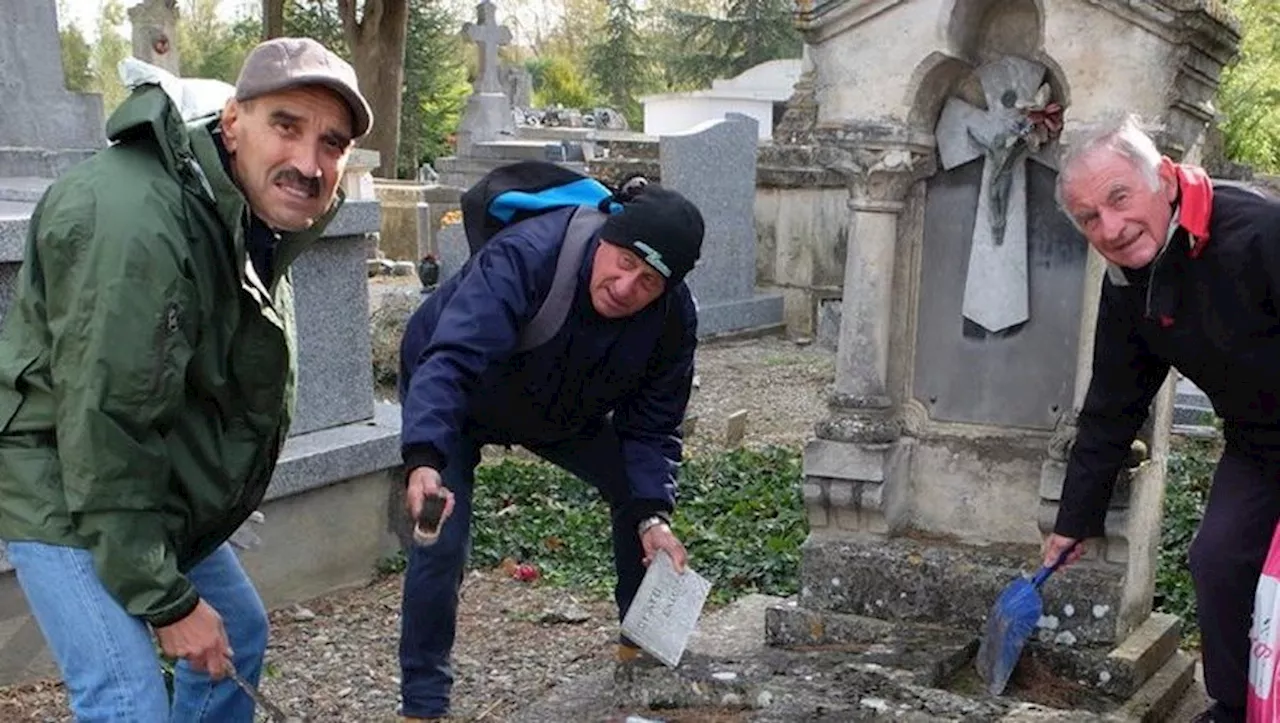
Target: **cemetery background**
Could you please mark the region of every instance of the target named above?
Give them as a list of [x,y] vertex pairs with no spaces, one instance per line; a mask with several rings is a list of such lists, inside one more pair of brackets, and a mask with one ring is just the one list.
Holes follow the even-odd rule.
[[[806,58],[806,73],[802,73],[783,123],[779,124],[781,144],[758,148],[758,163],[751,163],[754,177],[745,189],[755,194],[754,209],[759,246],[754,269],[734,268],[734,259],[728,258],[713,267],[726,270],[721,286],[734,287],[726,303],[744,305],[758,303],[759,290],[751,279],[766,282],[765,298],[775,289],[781,288],[787,303],[786,325],[792,338],[809,340],[816,331],[820,341],[833,346],[837,343],[839,312],[845,304],[840,298],[843,269],[845,230],[837,225],[822,226],[821,220],[840,216],[845,210],[848,187],[840,169],[840,158],[817,165],[825,169],[815,174],[813,164],[797,163],[782,152],[804,125],[805,93],[813,91],[813,60]],[[374,588],[351,598],[336,596],[314,606],[324,614],[321,622],[302,611],[282,611],[277,614],[283,633],[280,644],[282,670],[297,672],[293,678],[287,671],[277,681],[280,691],[309,690],[322,673],[329,685],[315,685],[325,692],[333,691],[334,719],[350,718],[352,711],[371,710],[381,692],[383,674],[353,675],[349,672],[362,666],[375,668],[386,661],[371,664],[370,653],[385,659],[389,654],[377,652],[394,636],[394,626],[386,620],[388,598],[395,608],[394,588]],[[684,174],[696,173],[698,163],[687,164],[693,168],[665,167],[662,142],[651,138],[638,138],[611,127],[606,114],[593,115],[594,128],[575,127],[571,118],[567,120],[568,127],[524,127],[521,139],[511,142],[484,133],[502,132],[504,128],[469,128],[471,136],[463,146],[480,152],[447,157],[454,160],[438,164],[442,173],[456,172],[455,180],[464,180],[490,163],[513,159],[524,153],[544,153],[550,140],[564,148],[566,162],[574,162],[569,156],[575,151],[590,149],[596,167],[606,174],[637,168],[677,180]],[[715,359],[718,351],[725,351],[726,361],[721,373],[744,380],[737,392],[741,399],[719,404],[719,409],[734,409],[748,400],[759,406],[761,413],[752,417],[778,424],[780,433],[794,442],[810,439],[811,424],[824,415],[820,388],[835,375],[829,366],[823,381],[814,383],[811,404],[798,406],[793,419],[770,398],[758,394],[761,380],[756,374],[756,370],[791,366],[793,362],[776,360],[788,343],[776,339],[737,346],[708,346],[703,358]],[[424,249],[439,249],[440,238],[432,235],[439,230],[439,219],[448,212],[432,206],[449,206],[448,198],[438,201],[426,197],[424,189],[401,189],[410,195],[408,204],[415,226],[412,234],[399,234],[399,239],[409,238],[407,250],[398,257],[412,259]],[[520,91],[520,78],[514,79],[515,88],[509,93],[511,79],[491,65],[477,69],[477,97],[475,106],[511,101]],[[477,630],[492,630],[495,622],[526,623],[525,617],[542,615],[514,600],[512,610],[483,610],[476,612],[486,624],[477,624]],[[733,138],[737,121],[731,119],[673,143],[732,143],[732,140],[716,140],[718,133]],[[388,220],[393,217],[386,194],[395,187],[389,181],[372,181],[383,205],[382,224],[384,256],[398,235],[387,231]],[[723,194],[699,200],[714,207],[737,202],[725,217],[741,216],[737,211],[744,208],[741,188],[729,189],[724,183]],[[696,438],[718,439],[721,414],[710,414],[704,407],[698,423],[706,427]],[[822,208],[817,225],[802,226],[792,209],[805,207],[805,200]],[[486,685],[503,684],[504,674],[498,665],[480,675],[490,677]],[[29,201],[30,190],[9,188],[5,200]],[[335,639],[343,636],[348,628],[364,644],[335,645]],[[803,353],[830,360],[831,356],[818,346],[802,346]],[[378,227],[365,220],[346,230],[365,234]],[[352,611],[359,607],[351,601],[371,601],[372,617]],[[19,694],[10,699],[17,705],[37,704],[39,699]],[[347,273],[355,268],[350,253],[340,259],[328,259],[342,264]],[[496,718],[504,705],[498,700],[498,706],[473,712]],[[365,398],[349,400],[357,411],[365,408]],[[1194,412],[1194,399],[1183,398],[1181,407]],[[511,589],[509,582],[506,587],[491,588],[489,593],[502,597],[502,592]],[[1194,519],[1194,494],[1183,500],[1190,503],[1189,518]],[[1171,491],[1170,506],[1178,501],[1175,478]],[[784,277],[788,273],[801,282],[789,286]],[[591,652],[579,658],[578,663],[593,661]],[[704,383],[712,385],[719,377],[704,376]],[[1188,518],[1174,517],[1169,520],[1184,525]],[[1177,551],[1165,549],[1177,565]],[[317,429],[334,420],[316,420]],[[706,404],[713,396],[708,395],[694,405]],[[475,660],[492,660],[491,655],[481,654]],[[764,298],[764,306],[775,305],[774,299]],[[1171,458],[1171,467],[1176,471],[1178,456]],[[824,321],[829,326],[825,340],[822,333]],[[1177,536],[1179,529],[1167,529],[1165,533]],[[521,700],[524,693],[515,693],[511,700]],[[335,369],[338,377],[351,369]],[[559,641],[561,633],[545,634]],[[367,633],[376,637],[368,640],[359,637]],[[546,649],[535,640],[533,649]],[[873,213],[864,213],[864,221],[874,217]],[[367,190],[367,180],[361,180],[360,185]],[[797,386],[792,379],[785,388]],[[533,626],[527,630],[547,632]],[[498,586],[497,578],[486,581]],[[597,633],[609,626],[596,626]],[[707,376],[715,364],[708,364]],[[750,129],[758,135],[758,126]],[[486,24],[481,13],[480,24]],[[355,287],[343,286],[349,292]]]

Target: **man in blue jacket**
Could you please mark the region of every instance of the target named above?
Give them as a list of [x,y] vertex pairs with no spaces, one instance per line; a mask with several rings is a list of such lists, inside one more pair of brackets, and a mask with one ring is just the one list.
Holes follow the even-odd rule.
[[[614,596],[623,617],[654,554],[665,550],[681,571],[687,554],[669,526],[682,447],[680,429],[691,390],[696,339],[695,303],[683,279],[699,258],[705,224],[697,207],[677,193],[651,184],[608,219],[587,245],[569,312],[560,329],[546,343],[519,352],[520,335],[550,293],[560,250],[574,209],[555,210],[517,222],[493,236],[411,316],[401,346],[402,451],[408,478],[405,505],[416,520],[428,495],[443,495],[447,499],[438,541],[412,549],[404,582],[400,651],[403,715],[414,721],[447,716],[452,679],[449,658],[455,632],[458,593],[468,549],[474,472],[483,443],[519,444],[595,486],[610,505],[617,582]],[[635,650],[623,639],[620,655],[631,656]]]

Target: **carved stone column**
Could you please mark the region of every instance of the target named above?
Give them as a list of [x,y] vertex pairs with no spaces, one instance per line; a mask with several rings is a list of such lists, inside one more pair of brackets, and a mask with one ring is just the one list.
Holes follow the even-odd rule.
[[[823,166],[844,175],[849,187],[849,220],[835,383],[828,400],[829,416],[817,424],[816,436],[805,449],[805,497],[812,529],[835,528],[845,535],[886,535],[894,525],[902,498],[893,481],[909,460],[909,446],[900,445],[901,423],[887,385],[899,217],[905,206],[904,198],[915,182],[933,173],[935,155],[929,146],[900,140],[859,140],[852,143],[828,143],[819,150],[818,159]],[[901,489],[907,481],[904,475],[896,486]]]

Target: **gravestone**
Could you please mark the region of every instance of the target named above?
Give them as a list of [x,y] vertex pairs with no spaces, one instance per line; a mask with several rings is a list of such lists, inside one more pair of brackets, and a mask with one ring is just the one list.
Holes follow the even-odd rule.
[[54,0],[8,0],[0,5],[0,95],[5,99],[0,105],[0,306],[7,307],[23,252],[29,219],[37,201],[54,177],[105,144],[101,96],[69,92],[65,88]]
[[62,64],[54,0],[7,0],[0,4],[0,95],[4,100],[0,105],[0,178],[52,178],[105,144],[104,123],[101,98],[95,94],[74,93],[66,90]]
[[973,253],[971,246],[987,243],[976,231],[985,220],[981,212],[988,176],[982,161],[974,161],[938,174],[927,182],[914,378],[915,399],[926,408],[932,419],[979,424],[995,424],[1051,431],[1073,401],[1078,338],[1061,330],[1078,326],[1083,302],[1079,289],[1084,285],[1087,246],[1066,217],[1057,211],[1053,197],[1054,171],[1022,159],[1023,170],[1015,175],[1030,182],[1024,187],[1026,213],[1022,218],[1019,291],[1024,319],[1011,328],[992,333],[968,317],[962,300],[976,280],[970,269],[982,257]]
[[700,262],[685,279],[697,300],[700,337],[774,326],[782,324],[782,295],[756,291],[756,233],[754,223],[757,135],[756,120],[745,115],[727,114],[724,120],[708,121],[682,133],[662,136],[659,141],[660,178],[663,186],[682,193],[700,209],[706,226]]
[[516,112],[504,84],[504,76],[498,62],[498,48],[512,41],[510,30],[497,22],[495,5],[487,1],[476,5],[477,21],[464,26],[463,33],[477,45],[479,53],[479,65],[472,93],[468,98],[457,135],[455,155],[437,159],[436,168],[442,185],[467,189],[494,168],[513,162],[531,159],[556,161],[580,173],[586,170],[583,158],[575,161],[557,139],[523,138],[518,135],[515,118]]
[[457,273],[470,257],[470,249],[465,234],[464,225],[460,222],[443,226],[437,234],[437,254],[440,271],[439,279],[442,282]]
[[532,74],[522,65],[503,64],[500,71],[501,77],[501,84],[513,108],[529,108],[532,104]]
[[[834,631],[863,618],[978,634],[999,592],[1012,578],[1037,568],[1042,540],[1056,520],[1075,417],[1089,385],[1099,290],[1106,266],[1053,203],[1054,159],[1090,125],[1120,112],[1134,112],[1163,124],[1162,150],[1176,160],[1196,161],[1218,75],[1240,38],[1217,3],[1187,3],[1166,14],[1162,4],[1075,0],[1017,0],[964,4],[935,0],[890,4],[866,11],[853,0],[830,0],[800,20],[813,62],[814,158],[824,170],[842,175],[848,187],[846,254],[839,314],[834,391],[804,455],[804,497],[811,533],[802,550],[798,607],[771,611],[771,640],[780,645],[834,644]],[[1152,610],[1174,384],[1172,377],[1153,402],[1150,420],[1139,435],[1149,451],[1118,474],[1104,532],[1081,563],[1058,575],[1043,589],[1045,610],[1026,653],[1060,679],[1106,695],[1143,719],[1158,719],[1192,679],[1195,661],[1177,650],[1181,622]],[[952,669],[973,670],[962,651]],[[1059,126],[1053,104],[1066,109]]]
[[178,33],[178,15],[177,0],[145,0],[127,10],[131,28],[133,57],[166,70],[175,75],[180,75],[180,53],[177,45]]
[[479,64],[473,90],[467,101],[457,134],[457,153],[467,156],[476,143],[496,140],[504,136],[510,137],[514,132],[511,102],[504,92],[499,77],[498,48],[511,42],[512,35],[508,28],[497,23],[495,4],[486,0],[476,5],[476,22],[464,24],[463,33],[479,47]]

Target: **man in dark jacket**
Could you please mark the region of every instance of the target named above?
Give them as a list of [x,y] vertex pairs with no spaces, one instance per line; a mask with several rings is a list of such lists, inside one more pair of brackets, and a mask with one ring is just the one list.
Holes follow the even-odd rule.
[[[1100,300],[1091,383],[1080,413],[1055,529],[1046,543],[1046,565],[1080,540],[1104,536],[1104,520],[1115,480],[1155,395],[1174,366],[1207,394],[1225,425],[1225,449],[1214,476],[1206,510],[1189,555],[1196,592],[1206,686],[1215,703],[1200,720],[1244,721],[1250,626],[1255,587],[1280,513],[1280,295],[1280,202],[1239,186],[1211,182],[1200,168],[1176,164],[1162,155],[1131,118],[1079,145],[1064,162],[1058,188],[1062,206],[1109,265]],[[1083,552],[1077,547],[1068,558],[1073,563]]]
[[[253,721],[254,703],[225,674],[230,666],[256,684],[266,648],[267,621],[261,600],[226,542],[262,500],[290,424],[296,364],[289,266],[326,226],[340,204],[338,186],[353,140],[367,133],[372,118],[350,66],[314,41],[282,38],[259,45],[246,59],[233,97],[218,116],[187,124],[159,85],[143,84],[114,112],[106,127],[113,144],[65,174],[50,187],[33,213],[16,295],[0,335],[0,533],[23,590],[67,685],[77,721]],[[167,655],[179,658],[170,702],[151,633]]]
[[682,449],[680,428],[690,394],[696,341],[696,311],[684,278],[699,257],[704,227],[698,208],[678,194],[652,184],[605,222],[586,248],[568,316],[551,340],[526,351],[517,351],[519,336],[550,292],[560,250],[573,209],[554,210],[516,223],[494,235],[457,273],[426,300],[409,321],[401,348],[402,446],[408,480],[406,505],[415,520],[427,495],[446,495],[445,520],[437,542],[412,549],[404,585],[401,648],[403,714],[413,720],[447,715],[452,678],[448,660],[454,639],[458,591],[467,553],[474,473],[483,443],[519,444],[597,487],[611,508],[619,613],[624,615],[654,554],[664,550],[682,570],[686,552],[669,528]]

